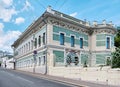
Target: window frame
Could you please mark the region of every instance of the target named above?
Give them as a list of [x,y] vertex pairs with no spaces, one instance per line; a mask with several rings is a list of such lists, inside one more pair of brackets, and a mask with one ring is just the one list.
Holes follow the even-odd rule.
[[[75,36],[73,35],[71,35],[70,38],[71,47],[75,47]],[[73,43],[72,40],[72,36],[73,38]]]
[[[81,37],[79,39],[80,43],[80,44],[79,44],[81,49],[83,49],[84,45],[84,39],[85,38]],[[81,40],[80,39],[82,39],[83,40],[82,43],[82,48],[81,46]]]
[[[106,36],[106,49],[110,49],[111,47],[111,37],[110,36]],[[109,38],[109,46],[108,48],[108,43],[107,38]]]
[[[60,37],[59,37],[60,45],[64,45],[65,44],[65,33],[64,32],[61,32],[59,33]],[[63,34],[64,35],[64,37],[63,37],[63,41],[61,41],[61,34]],[[63,43],[62,43],[63,42]]]

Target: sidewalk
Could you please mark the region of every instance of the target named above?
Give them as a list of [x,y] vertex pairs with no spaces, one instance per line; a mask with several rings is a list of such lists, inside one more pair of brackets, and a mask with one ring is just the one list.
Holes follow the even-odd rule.
[[48,80],[54,81],[57,82],[70,84],[78,87],[120,87],[120,86],[114,86],[101,84],[89,82],[80,80],[75,80],[61,77],[54,76],[46,75],[35,73],[23,71],[17,70],[13,70],[16,72],[24,73],[25,74],[33,76],[38,78],[42,78]]

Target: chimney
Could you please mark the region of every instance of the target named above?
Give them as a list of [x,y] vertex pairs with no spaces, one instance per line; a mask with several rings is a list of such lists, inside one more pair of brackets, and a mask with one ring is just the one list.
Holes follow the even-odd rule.
[[106,25],[106,20],[103,20],[102,24],[103,22],[103,25]]
[[112,26],[113,26],[112,21],[111,21],[108,23]]
[[90,22],[88,22],[90,21],[86,22],[86,26],[90,26]]
[[48,6],[47,8],[47,12],[51,12],[51,6]]
[[97,21],[93,21],[93,25],[96,26],[97,25]]

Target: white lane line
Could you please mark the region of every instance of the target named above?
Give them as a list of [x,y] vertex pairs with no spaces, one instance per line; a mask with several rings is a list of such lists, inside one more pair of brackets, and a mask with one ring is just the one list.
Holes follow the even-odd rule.
[[35,83],[31,81],[18,76],[15,78],[17,78],[24,81],[28,82],[32,84],[33,84]]

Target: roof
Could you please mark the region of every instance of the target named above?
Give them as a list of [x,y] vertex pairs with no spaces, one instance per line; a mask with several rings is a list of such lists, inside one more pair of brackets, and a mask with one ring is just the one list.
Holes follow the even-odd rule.
[[12,47],[15,47],[16,44],[19,44],[19,42],[22,38],[26,38],[28,33],[30,32],[34,33],[35,27],[39,24],[46,24],[45,18],[46,19],[48,17],[53,17],[64,20],[68,22],[72,22],[70,23],[75,24],[85,27],[85,29],[88,28],[94,28],[92,29],[96,28],[100,29],[102,26],[102,28],[105,27],[105,28],[108,27],[106,28],[114,30],[116,29],[114,28],[112,23],[110,24],[106,24],[104,20],[104,24],[96,24],[96,23],[92,25],[90,25],[90,23],[86,21],[80,20],[71,16],[68,15],[55,10],[51,9],[50,5],[47,9],[37,20],[33,21],[33,23],[29,26],[28,27],[22,34],[12,45]]

